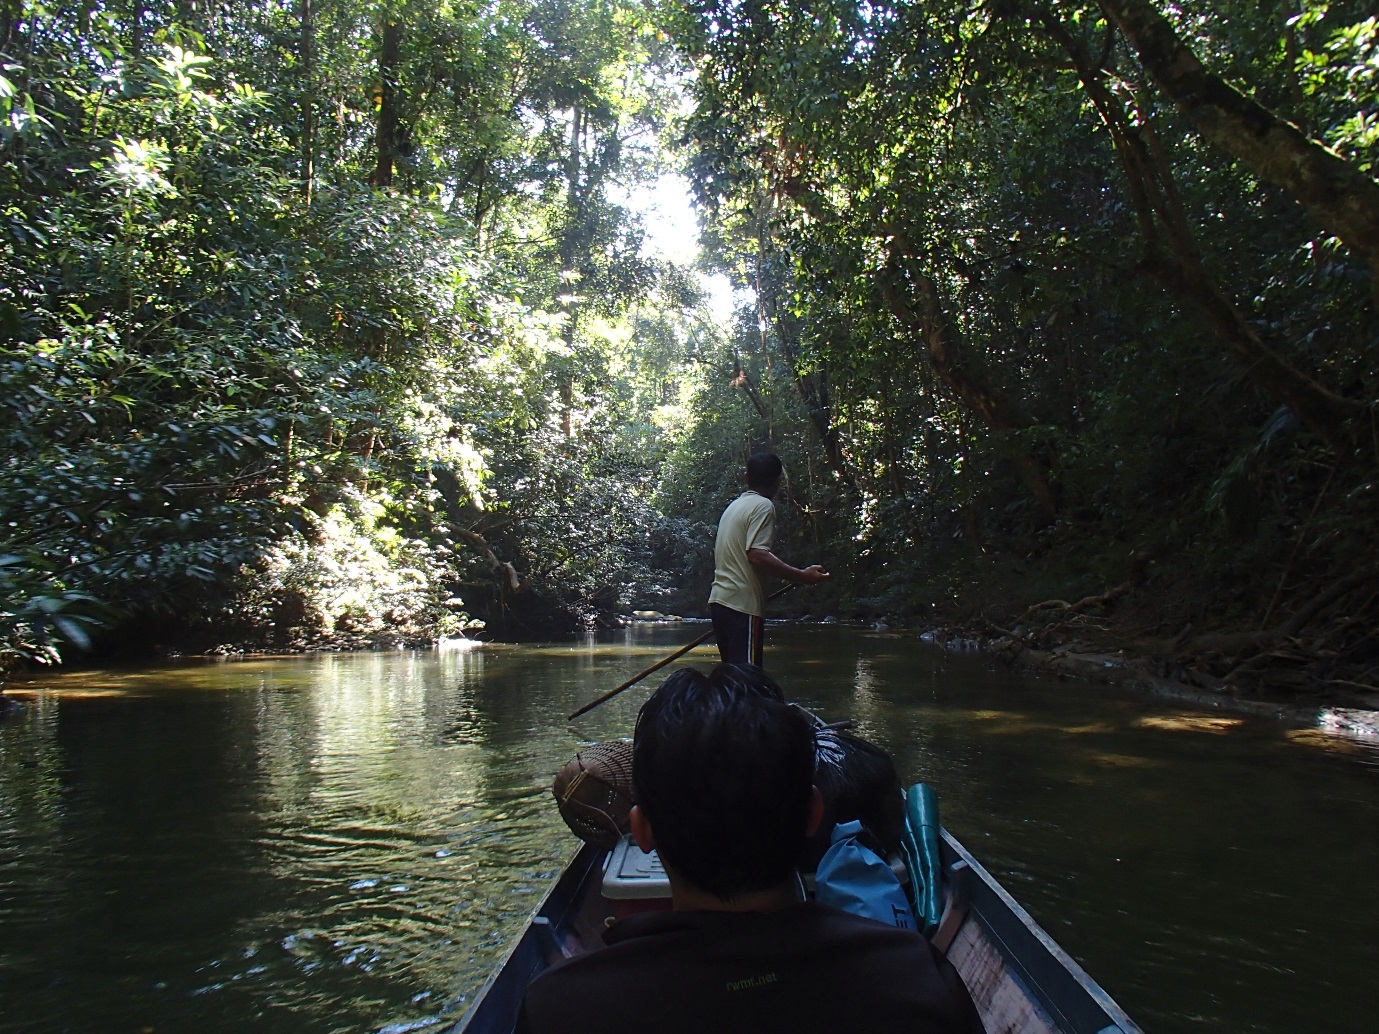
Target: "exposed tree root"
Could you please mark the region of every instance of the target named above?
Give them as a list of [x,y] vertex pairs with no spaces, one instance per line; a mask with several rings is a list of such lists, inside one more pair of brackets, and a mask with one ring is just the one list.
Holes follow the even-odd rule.
[[1331,605],[1358,588],[1370,584],[1376,577],[1373,571],[1357,571],[1335,582],[1315,596],[1286,620],[1271,629],[1260,631],[1200,635],[1179,646],[1179,654],[1192,655],[1215,653],[1230,657],[1245,657],[1266,651],[1288,640],[1295,639],[1305,627]]
[[1130,578],[1103,593],[1087,596],[1073,603],[1060,600],[1047,600],[1028,608],[1014,623],[1017,629],[1042,611],[1057,610],[1057,616],[1044,624],[1044,632],[1050,630],[1051,626],[1062,623],[1061,619],[1080,614],[1091,609],[1106,609],[1144,583],[1148,556],[1142,552],[1132,555]]

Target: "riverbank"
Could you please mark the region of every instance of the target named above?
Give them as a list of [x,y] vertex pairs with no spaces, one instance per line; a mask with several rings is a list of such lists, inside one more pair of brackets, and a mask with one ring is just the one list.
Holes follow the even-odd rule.
[[1330,703],[1309,703],[1248,695],[1230,684],[1204,686],[1184,679],[1159,676],[1151,670],[1154,658],[1129,656],[1123,651],[1107,653],[1079,651],[1074,644],[1045,650],[1031,649],[1014,640],[1003,638],[982,643],[982,649],[1020,668],[1133,688],[1157,697],[1214,708],[1318,725],[1335,732],[1379,739],[1379,694],[1358,692],[1343,695]]
[[1070,541],[1035,558],[988,555],[959,562],[937,584],[912,586],[906,602],[879,619],[892,626],[931,630],[939,642],[963,642],[1023,667],[1138,686],[1148,692],[1209,706],[1308,716],[1335,710],[1379,711],[1379,579],[1367,564],[1286,581],[1240,559],[1228,566],[1183,553],[1152,558],[1144,552],[1120,553],[1120,560],[1096,560]]
[[[1063,677],[1126,687],[1155,697],[1228,712],[1274,718],[1302,726],[1379,742],[1379,690],[1340,686],[1326,693],[1294,695],[1260,693],[1257,687],[1240,685],[1212,676],[1202,665],[1147,649],[1144,641],[1118,640],[1113,631],[1102,626],[1096,642],[1084,637],[1061,637],[1045,629],[1042,633],[1006,631],[987,622],[947,623],[937,626],[904,618],[814,617],[801,610],[793,616],[777,619],[786,624],[844,625],[883,632],[912,630],[922,639],[949,650],[979,652],[993,656],[1017,670],[1045,672]],[[647,624],[703,623],[708,618],[651,611],[633,612],[628,623]],[[1316,684],[1324,687],[1327,681],[1318,674]]]
[[[838,605],[840,600],[797,594],[780,620],[791,623],[841,624],[884,631],[906,630],[947,648],[979,650],[1018,669],[1129,687],[1156,697],[1204,707],[1271,717],[1344,735],[1379,740],[1379,687],[1369,684],[1372,671],[1326,654],[1323,641],[1220,629],[1194,635],[1190,622],[1174,637],[1146,633],[1146,628],[1170,626],[1176,619],[1162,594],[1142,585],[1142,572],[1133,572],[1128,580],[1103,592],[1071,602],[1050,600],[1018,609],[1008,584],[998,592],[971,582],[962,600],[967,616],[943,615],[935,605],[929,615],[910,613],[883,615]],[[86,657],[77,667],[129,660],[375,652],[414,649],[473,649],[482,640],[442,635],[423,627],[318,630],[269,643],[253,636],[165,625],[143,636],[120,636],[120,648]],[[639,609],[608,616],[597,624],[605,633],[628,624],[699,623],[705,616]],[[553,631],[552,640],[568,638]]]
[[[1325,694],[1287,695],[1261,693],[1257,686],[1243,686],[1212,676],[1197,664],[1136,649],[1134,644],[1094,643],[1074,638],[1035,638],[1010,632],[995,635],[978,633],[970,627],[951,626],[921,631],[921,637],[949,649],[978,651],[995,657],[1019,671],[1039,671],[1066,678],[1125,687],[1158,698],[1229,712],[1277,719],[1292,724],[1370,743],[1379,743],[1379,690],[1363,687],[1338,687]],[[1319,677],[1318,686],[1327,683]]]

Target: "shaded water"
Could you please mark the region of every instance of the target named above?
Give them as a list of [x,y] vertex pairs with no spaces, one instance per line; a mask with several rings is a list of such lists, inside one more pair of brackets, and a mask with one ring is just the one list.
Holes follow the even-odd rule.
[[[551,775],[581,744],[628,733],[646,689],[634,689],[570,727],[563,716],[690,637],[697,628],[637,628],[616,644],[495,647],[474,653],[331,656],[64,674],[22,687],[30,708],[0,725],[0,1031],[436,1031],[456,1019],[574,846],[547,797]],[[767,664],[795,698],[831,719],[846,717],[894,754],[902,773],[939,785],[945,822],[1148,1031],[1360,1032],[1376,1029],[1367,997],[1379,960],[1373,866],[1379,822],[1379,750],[1324,739],[1271,721],[1174,707],[1082,683],[1015,677],[983,658],[943,654],[909,637],[830,628],[772,628]]]

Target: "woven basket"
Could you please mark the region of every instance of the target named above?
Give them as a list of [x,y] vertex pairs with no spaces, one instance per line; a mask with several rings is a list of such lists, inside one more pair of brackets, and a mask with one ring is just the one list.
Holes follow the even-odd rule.
[[595,744],[582,750],[562,768],[555,778],[553,790],[561,816],[576,835],[585,841],[603,849],[610,849],[628,830],[628,814],[632,804],[632,744],[622,739]]

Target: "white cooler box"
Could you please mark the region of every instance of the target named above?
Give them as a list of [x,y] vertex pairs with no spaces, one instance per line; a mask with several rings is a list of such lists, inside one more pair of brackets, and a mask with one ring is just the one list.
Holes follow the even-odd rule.
[[640,911],[667,909],[671,908],[671,890],[665,871],[657,854],[643,852],[630,837],[624,837],[611,850],[606,860],[602,882],[602,896],[611,903],[615,917],[619,918]]

